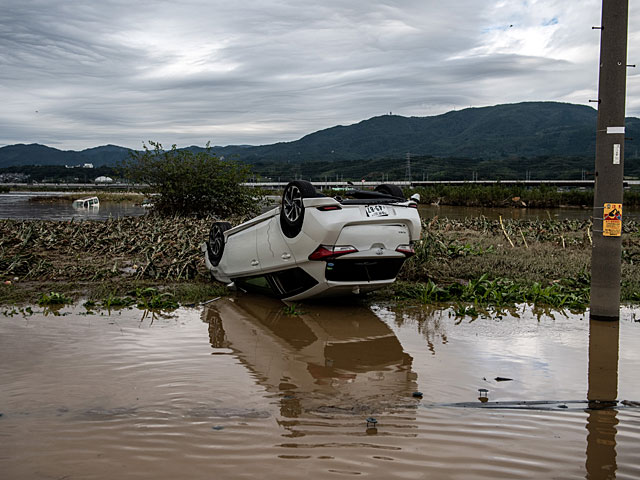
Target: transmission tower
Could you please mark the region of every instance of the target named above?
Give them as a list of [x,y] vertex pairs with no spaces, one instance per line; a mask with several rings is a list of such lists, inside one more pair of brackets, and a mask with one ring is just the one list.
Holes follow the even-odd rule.
[[409,181],[410,182],[412,181],[411,166],[411,154],[407,151],[406,158],[406,164],[405,177],[405,181]]

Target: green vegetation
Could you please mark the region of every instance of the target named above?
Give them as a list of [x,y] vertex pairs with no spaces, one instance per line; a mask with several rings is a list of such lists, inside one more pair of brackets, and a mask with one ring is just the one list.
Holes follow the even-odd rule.
[[111,292],[99,301],[89,300],[83,304],[88,309],[98,307],[109,310],[129,307],[135,305],[139,308],[146,310],[175,310],[179,305],[173,294],[169,292],[163,292],[155,287],[138,287],[130,291],[124,296],[118,295],[115,291]]
[[38,301],[38,305],[43,306],[64,305],[73,303],[73,300],[65,296],[64,294],[56,292],[52,292],[48,293],[43,293],[39,296]]
[[127,307],[135,304],[136,300],[132,298],[128,297],[121,297],[113,293],[109,293],[109,295],[100,301],[100,306],[108,310],[115,308]]
[[164,286],[163,291],[171,293],[175,299],[183,305],[188,306],[194,305],[201,302],[205,302],[217,298],[229,295],[231,292],[225,285],[214,281],[209,277],[205,275],[197,281],[174,283]]
[[143,152],[131,152],[131,157],[123,166],[123,174],[133,182],[147,185],[150,191],[158,194],[154,199],[154,209],[164,215],[196,215],[202,217],[215,215],[226,218],[232,216],[245,216],[257,213],[259,203],[255,197],[259,192],[239,185],[248,179],[249,168],[234,162],[221,159],[212,154],[209,149],[199,152],[183,149],[179,151],[174,144],[170,150],[164,150],[160,143],[150,142],[151,150],[145,143]]
[[[528,172],[531,179],[569,179],[580,180],[584,171],[594,170],[594,156],[578,156],[504,157],[498,156],[481,159],[472,157],[452,156],[439,157],[413,154],[411,157],[412,181],[428,180],[437,181],[469,181],[476,177],[481,180],[524,180]],[[397,181],[406,180],[406,157],[403,155],[369,159],[333,161],[323,160],[290,163],[274,160],[251,161],[252,170],[263,178],[268,178],[274,181],[296,177],[314,181],[335,180],[341,179],[357,182],[363,179],[383,183],[387,180]],[[629,166],[625,165],[626,175],[640,177],[640,166],[635,162],[628,162]]]
[[[589,272],[592,234],[590,221],[566,220],[511,220],[500,222],[480,217],[461,221],[436,218],[424,225],[423,238],[416,246],[416,255],[406,263],[401,272],[401,280],[381,294],[426,303],[457,303],[465,306],[502,308],[520,303],[526,303],[581,310],[588,306],[590,281]],[[640,298],[640,270],[636,267],[640,256],[640,224],[626,220],[624,227],[622,259],[622,301],[637,302]]]
[[25,182],[30,183],[34,182],[43,183],[92,183],[97,177],[106,176],[116,179],[118,178],[117,172],[115,168],[106,166],[91,168],[75,167],[77,168],[67,168],[63,165],[52,165],[31,164],[27,165],[16,165],[3,168],[0,168],[0,174],[10,178],[13,177],[18,178],[27,177],[19,183]]
[[[180,305],[190,306],[216,298],[231,294],[226,286],[218,283],[212,282],[205,278],[201,278],[197,281],[174,283],[166,283],[143,281],[138,281],[127,279],[117,283],[108,283],[99,287],[90,287],[88,294],[92,297],[83,304],[89,308],[96,307],[110,309],[134,306],[144,309],[154,310],[158,309],[165,310],[171,310],[176,308]],[[84,295],[88,292],[79,292]]]
[[589,304],[589,283],[587,278],[579,283],[573,280],[564,279],[559,282],[544,286],[537,282],[528,285],[524,284],[519,284],[507,278],[498,278],[490,281],[487,273],[481,276],[464,283],[455,282],[446,286],[438,286],[431,279],[424,283],[409,283],[401,282],[394,285],[392,290],[397,298],[414,299],[424,304],[462,302],[483,307],[491,306],[501,308],[515,305],[520,303],[541,304],[558,308],[565,308],[577,310],[584,310]]
[[[523,185],[516,185],[510,186],[497,184],[492,186],[470,185],[451,186],[443,185],[412,189],[409,194],[420,193],[422,203],[437,203],[441,205],[493,207],[518,207],[549,208],[563,206],[579,206],[591,208],[593,204],[593,190],[575,189],[563,190],[551,186],[527,187]],[[624,194],[624,206],[640,206],[640,190],[626,190]]]
[[165,292],[161,292],[156,288],[149,287],[142,289],[138,288],[135,292],[135,296],[138,300],[137,307],[147,310],[172,310],[178,308],[178,303],[172,293]]
[[282,309],[283,313],[286,315],[292,316],[296,316],[304,314],[305,313],[301,310],[299,305],[294,303],[290,303],[292,304],[285,305]]
[[[415,153],[411,155],[412,180],[448,180],[469,181],[473,178],[495,180],[524,180],[528,174],[530,179],[567,179],[580,180],[584,174],[594,169],[594,155],[493,156],[478,158],[471,156],[435,156]],[[382,183],[387,180],[406,180],[406,155],[336,160],[327,155],[317,160],[305,159],[293,162],[281,159],[244,158],[231,154],[224,157],[249,167],[257,180],[285,181],[296,177],[316,181],[343,179],[356,182],[363,179]],[[54,183],[90,183],[101,174],[121,181],[122,171],[114,167],[104,167],[89,169],[26,165],[0,168],[0,175],[21,173],[29,176],[30,181]],[[640,178],[640,163],[627,152],[627,160],[624,173],[631,178]],[[196,148],[179,150],[194,155],[207,151]],[[37,183],[29,186],[30,190],[37,189]],[[64,191],[72,188],[65,185]],[[588,179],[594,178],[589,174]]]
[[114,166],[129,155],[129,149],[112,145],[108,145],[86,149],[80,152],[68,150],[63,151],[58,149],[39,144],[17,144],[0,147],[0,167],[6,168],[8,167],[29,165],[46,167],[55,166],[63,168],[67,165],[75,167],[82,166],[87,163],[92,163],[95,167],[108,166]]
[[[589,156],[593,165],[597,111],[590,107],[551,102],[527,102],[481,108],[471,108],[430,117],[405,117],[394,115],[382,115],[348,126],[337,126],[309,134],[297,141],[257,147],[233,147],[217,148],[216,153],[227,156],[235,154],[244,161],[285,162],[295,163],[312,161],[325,162],[387,158],[399,160],[401,169],[404,165],[403,160],[407,152],[417,156],[431,155],[439,158],[441,168],[450,168],[445,158],[467,158],[478,164],[485,160],[505,160],[501,167],[510,170],[509,164],[522,158],[532,159],[550,155],[561,157]],[[627,135],[633,139],[640,126],[640,121],[634,117],[625,121]],[[627,158],[637,158],[637,152],[632,148],[626,148]],[[537,175],[537,164],[532,164],[530,169]],[[504,174],[499,170],[493,172],[492,178]],[[519,170],[520,179],[524,177],[525,170]]]
[[1,314],[5,316],[12,317],[18,315],[22,315],[23,317],[27,317],[32,315],[35,313],[31,307],[11,307],[13,308],[8,308],[1,311]]

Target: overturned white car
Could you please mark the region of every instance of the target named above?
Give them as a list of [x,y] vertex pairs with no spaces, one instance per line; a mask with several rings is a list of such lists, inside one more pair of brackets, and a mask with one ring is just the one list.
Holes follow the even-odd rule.
[[404,199],[402,191],[398,186],[385,184],[377,186],[375,191],[353,190],[345,193],[352,198],[328,197],[318,193],[310,182],[293,180],[285,187],[281,205],[251,220],[232,228],[228,222],[216,222],[212,225],[208,241],[202,244],[207,266],[217,280],[225,283],[234,282],[238,288],[272,294],[286,300],[299,300],[328,295],[353,294],[375,290],[393,282],[405,260],[414,254],[413,244],[420,238],[421,224],[416,201]]

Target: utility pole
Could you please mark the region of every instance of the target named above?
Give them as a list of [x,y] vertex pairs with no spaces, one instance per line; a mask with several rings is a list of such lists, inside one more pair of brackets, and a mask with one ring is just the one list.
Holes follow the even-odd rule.
[[598,93],[598,110],[596,144],[594,209],[593,217],[594,228],[591,269],[591,296],[590,315],[593,320],[619,320],[621,272],[621,240],[624,160],[624,138],[627,56],[628,0],[603,0],[602,9],[602,22],[600,27],[593,27],[601,30],[601,39]]
[[406,163],[405,180],[410,182],[412,181],[411,166],[411,155],[409,151],[406,155]]

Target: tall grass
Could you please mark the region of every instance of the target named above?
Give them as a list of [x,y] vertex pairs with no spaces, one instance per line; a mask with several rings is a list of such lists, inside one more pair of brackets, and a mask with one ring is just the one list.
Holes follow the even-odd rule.
[[[593,190],[582,190],[578,189],[562,190],[551,186],[527,187],[523,185],[502,185],[498,184],[487,186],[469,184],[456,186],[442,185],[415,188],[411,193],[419,193],[423,203],[438,203],[442,205],[495,207],[510,206],[540,208],[550,208],[564,205],[573,206],[593,206]],[[640,190],[626,190],[624,194],[624,204],[628,206],[640,206]]]
[[561,308],[568,308],[574,310],[584,310],[589,303],[589,288],[588,277],[577,280],[566,280],[562,282],[546,285],[536,282],[528,285],[515,282],[507,278],[490,279],[488,273],[464,283],[456,282],[446,286],[440,286],[431,280],[424,283],[408,283],[400,282],[394,285],[392,293],[399,298],[412,299],[427,304],[441,302],[463,302],[481,306],[504,307],[511,306],[519,303],[540,304]]
[[[415,247],[416,255],[406,262],[400,274],[401,281],[392,288],[393,295],[425,303],[444,302],[465,302],[477,305],[502,307],[519,303],[530,303],[561,308],[584,309],[589,301],[590,268],[592,228],[590,220],[505,220],[501,226],[499,221],[479,217],[461,220],[433,219],[423,227],[423,238]],[[633,302],[640,300],[640,270],[637,266],[640,261],[640,225],[633,221],[625,221],[622,250],[622,300]],[[513,247],[506,238],[512,239]]]

